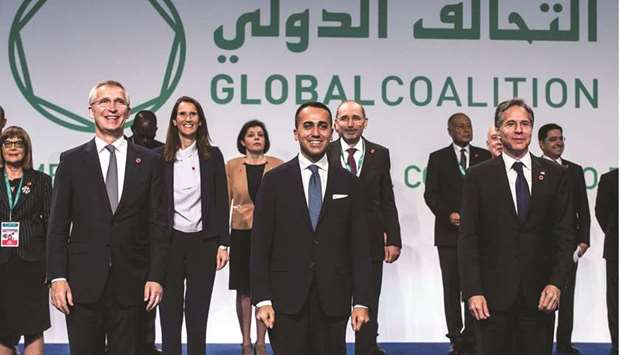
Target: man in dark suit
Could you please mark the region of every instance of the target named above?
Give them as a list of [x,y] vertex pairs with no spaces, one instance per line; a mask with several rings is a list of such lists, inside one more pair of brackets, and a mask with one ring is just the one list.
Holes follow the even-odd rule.
[[426,203],[435,216],[435,245],[438,251],[443,283],[444,309],[448,332],[447,336],[452,344],[451,353],[457,354],[462,351],[473,352],[473,346],[475,341],[473,333],[473,322],[471,316],[465,311],[465,326],[463,330],[462,310],[461,306],[462,300],[457,259],[457,234],[460,223],[462,187],[465,174],[470,167],[492,157],[487,150],[470,145],[473,135],[471,122],[468,116],[463,113],[455,113],[448,118],[448,132],[453,142],[449,146],[434,152],[430,154],[427,166],[426,185],[424,196]]
[[96,84],[89,94],[89,112],[95,123],[95,138],[87,143],[62,153],[54,184],[48,233],[47,281],[51,283],[52,304],[66,315],[70,349],[72,354],[103,354],[106,335],[111,354],[143,354],[144,333],[143,324],[145,310],[151,310],[161,301],[168,246],[168,241],[163,232],[164,224],[157,217],[160,189],[160,165],[158,156],[147,149],[126,141],[123,137],[123,125],[129,114],[129,97],[121,84],[113,80]]
[[595,213],[598,222],[605,234],[605,238],[603,256],[606,260],[606,294],[607,298],[608,322],[612,344],[611,354],[618,354],[618,202],[618,169],[615,169],[602,175],[598,187],[595,206]]
[[329,164],[325,153],[332,134],[332,114],[325,105],[315,102],[308,102],[297,108],[294,135],[301,148],[297,157],[272,170],[264,176],[257,198],[252,235],[251,256],[251,300],[257,307],[257,319],[267,325],[273,350],[276,355],[346,355],[345,344],[346,323],[350,314],[353,330],[357,332],[368,319],[368,306],[370,302],[370,264],[363,195],[357,178],[338,165]]
[[366,196],[366,213],[363,218],[367,219],[368,224],[371,261],[371,272],[369,278],[372,288],[372,297],[369,305],[370,321],[355,336],[355,353],[359,355],[378,355],[386,353],[377,345],[378,325],[378,310],[383,271],[383,261],[391,263],[397,260],[400,255],[401,247],[400,227],[396,208],[390,171],[390,159],[388,149],[367,140],[362,136],[368,122],[363,106],[354,101],[345,101],[337,108],[334,126],[341,138],[329,144],[327,153],[329,162],[332,166],[341,166],[358,177]]
[[[575,232],[576,238],[574,248],[578,257],[583,256],[589,247],[590,241],[590,216],[583,168],[579,165],[562,158],[565,146],[562,127],[554,123],[542,125],[538,132],[538,138],[540,147],[543,152],[543,158],[550,160],[568,169],[569,175],[569,181],[572,187],[575,218]],[[559,353],[578,354],[579,352],[571,343],[573,324],[574,293],[577,269],[577,259],[576,259],[562,292],[562,299],[558,312],[558,323],[556,335],[556,348]]]
[[157,149],[155,148],[163,147],[164,143],[154,139],[157,131],[157,119],[155,115],[152,111],[144,110],[137,113],[130,128],[133,134],[128,140],[133,143],[143,146],[150,149]]
[[468,302],[468,308],[476,320],[477,352],[482,355],[515,354],[539,355],[552,353],[554,312],[560,302],[560,294],[571,268],[574,239],[574,212],[567,170],[551,162],[531,155],[528,150],[531,139],[534,114],[530,107],[518,98],[499,103],[496,111],[495,124],[499,131],[503,146],[503,155],[471,168],[466,175],[463,190],[462,213],[458,239],[458,259],[463,292]]

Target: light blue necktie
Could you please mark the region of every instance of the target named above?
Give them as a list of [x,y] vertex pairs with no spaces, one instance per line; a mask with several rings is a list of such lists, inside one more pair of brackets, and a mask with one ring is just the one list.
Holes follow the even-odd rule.
[[308,189],[308,202],[309,212],[313,230],[316,230],[317,225],[320,213],[322,202],[322,189],[320,177],[318,173],[319,166],[315,165],[311,165],[307,168],[312,172],[309,182]]

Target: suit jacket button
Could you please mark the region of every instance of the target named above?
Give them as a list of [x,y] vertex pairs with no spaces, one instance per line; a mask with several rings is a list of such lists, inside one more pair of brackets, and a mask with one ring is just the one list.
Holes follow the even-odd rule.
[[316,245],[319,245],[319,241],[317,239],[313,239],[313,243]]
[[308,264],[308,268],[311,270],[313,270],[315,266],[315,262],[311,262]]

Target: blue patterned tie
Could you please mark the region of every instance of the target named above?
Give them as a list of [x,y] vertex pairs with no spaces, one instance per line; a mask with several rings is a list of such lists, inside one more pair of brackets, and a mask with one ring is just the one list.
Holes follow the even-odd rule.
[[528,184],[523,172],[524,165],[521,161],[516,161],[512,167],[517,173],[517,178],[515,183],[515,187],[517,203],[517,212],[520,220],[524,222],[526,220],[528,211],[530,194]]
[[313,230],[316,230],[317,225],[320,213],[322,202],[322,189],[320,176],[318,173],[319,166],[315,165],[311,165],[307,168],[312,172],[309,182],[308,189],[308,202],[309,212]]

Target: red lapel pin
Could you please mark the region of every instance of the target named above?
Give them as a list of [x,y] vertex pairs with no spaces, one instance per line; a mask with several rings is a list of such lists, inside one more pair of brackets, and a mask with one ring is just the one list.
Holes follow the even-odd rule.
[[142,161],[141,158],[136,158],[135,161],[136,164],[141,164]]

